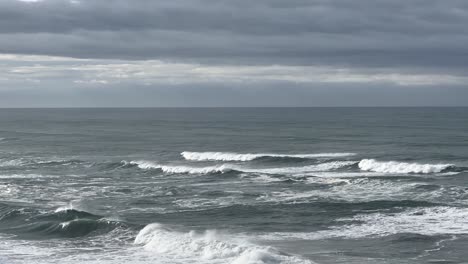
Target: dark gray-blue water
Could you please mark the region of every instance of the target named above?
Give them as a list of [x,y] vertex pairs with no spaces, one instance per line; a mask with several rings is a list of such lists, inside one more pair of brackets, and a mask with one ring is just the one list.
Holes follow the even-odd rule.
[[0,263],[287,263],[468,263],[468,108],[215,108],[211,109],[0,109]]

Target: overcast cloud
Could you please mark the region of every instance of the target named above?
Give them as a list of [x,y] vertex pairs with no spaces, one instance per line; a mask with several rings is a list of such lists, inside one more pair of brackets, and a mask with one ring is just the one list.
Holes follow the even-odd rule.
[[462,0],[237,0],[173,0],[169,1],[149,0],[130,1],[118,0],[49,0],[37,1],[1,0],[0,8],[0,107],[70,106],[352,106],[405,105],[409,106],[434,105],[468,105],[468,1]]

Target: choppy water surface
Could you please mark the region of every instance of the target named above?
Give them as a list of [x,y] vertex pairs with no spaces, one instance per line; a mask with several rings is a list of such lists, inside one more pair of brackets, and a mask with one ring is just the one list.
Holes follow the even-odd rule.
[[468,263],[468,108],[326,108],[266,109],[32,109],[0,110],[0,263],[360,263]]

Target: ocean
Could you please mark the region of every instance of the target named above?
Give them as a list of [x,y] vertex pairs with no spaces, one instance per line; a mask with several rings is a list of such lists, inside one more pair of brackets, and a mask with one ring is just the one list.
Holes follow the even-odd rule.
[[0,263],[154,263],[158,264],[191,263],[253,263],[344,263],[348,264],[383,263],[468,263],[468,108],[174,108],[116,109],[0,109]]

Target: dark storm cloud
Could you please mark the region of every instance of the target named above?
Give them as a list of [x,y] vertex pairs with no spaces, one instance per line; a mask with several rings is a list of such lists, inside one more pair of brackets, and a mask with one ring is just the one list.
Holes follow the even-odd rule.
[[31,3],[13,0],[0,1],[0,52],[11,53],[54,55],[91,58],[136,59],[159,59],[220,64],[323,64],[368,67],[436,68],[461,73],[468,67],[468,2],[464,0],[309,0],[270,0],[249,0],[225,1],[221,0],[159,1],[88,0],[72,1],[46,0]]

